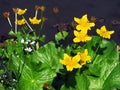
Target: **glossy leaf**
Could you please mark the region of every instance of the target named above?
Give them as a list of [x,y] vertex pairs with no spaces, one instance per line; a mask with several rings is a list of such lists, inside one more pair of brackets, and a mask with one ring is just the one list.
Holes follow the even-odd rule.
[[[103,90],[104,88],[104,87],[108,87],[106,88],[110,87],[108,88],[111,89],[111,86],[107,86],[106,85],[106,83],[108,83],[109,79],[107,78],[111,77],[109,76],[112,76],[113,72],[116,73],[118,79],[116,80],[120,81],[120,79],[118,78],[120,78],[119,74],[120,74],[117,70],[118,69],[116,69],[119,62],[119,54],[116,48],[116,44],[114,42],[110,42],[106,40],[102,40],[100,44],[99,42],[99,48],[96,53],[95,50],[92,49],[92,45],[96,45],[94,44],[97,43],[92,41],[88,43],[91,44],[91,48],[89,45],[89,50],[93,50],[94,51],[91,51],[95,53],[90,55],[93,55],[93,58],[90,60],[94,60],[90,62],[92,62],[89,66],[89,72],[90,72],[88,76],[87,74],[87,77],[90,83],[89,90]],[[112,82],[113,87],[115,88],[117,86],[113,85],[117,82]],[[95,58],[94,56],[95,54]],[[107,79],[108,81],[106,81]],[[118,86],[120,86],[119,84]]]
[[62,32],[58,32],[55,36],[55,40],[58,41],[63,40],[68,36],[68,32],[64,31],[60,31]]

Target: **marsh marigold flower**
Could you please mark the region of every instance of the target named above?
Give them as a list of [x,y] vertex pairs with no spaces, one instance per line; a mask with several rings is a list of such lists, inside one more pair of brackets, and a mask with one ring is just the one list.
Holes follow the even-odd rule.
[[18,8],[17,14],[20,15],[22,15],[26,13],[27,9],[21,10],[23,9]]
[[80,55],[81,58],[80,63],[82,65],[86,64],[87,61],[91,59],[91,58],[88,54],[88,50],[86,49],[85,48],[84,52],[79,52],[76,54]]
[[75,69],[83,67],[79,64],[80,59],[80,55],[75,55],[77,56],[72,57],[66,54],[64,54],[64,59],[59,61],[61,62],[59,63],[61,63],[66,66],[67,71],[72,71],[75,67]]
[[92,37],[87,35],[87,33],[85,33],[74,30],[75,39],[74,37],[73,42],[77,43],[80,42],[84,42],[88,41],[92,39]]
[[41,19],[37,19],[36,17],[32,17],[34,18],[29,18],[29,21],[33,24],[39,24],[41,21]]
[[94,22],[90,22],[87,17],[87,14],[86,14],[81,17],[83,18],[78,18],[74,17],[74,21],[78,24],[76,27],[77,30],[81,30],[83,32],[87,32],[85,31],[90,30],[92,29],[90,28],[95,26],[95,23]]
[[108,31],[106,28],[106,26],[102,26],[101,28],[96,30],[97,34],[99,34],[101,37],[109,39],[111,38],[111,34],[115,33],[114,32],[114,30]]
[[17,20],[14,22],[18,25],[22,25],[25,24],[25,20],[23,19],[19,20]]

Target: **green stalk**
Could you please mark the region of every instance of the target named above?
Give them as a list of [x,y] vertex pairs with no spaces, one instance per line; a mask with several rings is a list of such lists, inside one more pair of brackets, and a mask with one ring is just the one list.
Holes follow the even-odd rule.
[[23,15],[22,17],[25,21],[25,22],[31,31],[33,31],[32,27],[31,27]]
[[[15,23],[15,28],[15,33],[17,33],[17,23]],[[17,13],[15,13],[15,22],[17,21]]]
[[[44,11],[41,11],[41,19],[40,30],[38,34],[39,38],[41,35],[41,34],[44,24],[44,20],[43,15]],[[39,42],[37,42],[36,44],[36,48],[37,50],[40,46],[39,47]]]
[[93,57],[92,61],[94,61],[97,55],[97,53],[100,47],[101,41],[102,43],[103,38],[102,38],[99,43],[99,45],[98,45],[96,50],[95,51],[95,55]]
[[38,36],[42,35],[41,34],[41,32],[43,28],[44,24],[44,20],[43,15],[44,11],[41,11],[41,21],[39,34]]

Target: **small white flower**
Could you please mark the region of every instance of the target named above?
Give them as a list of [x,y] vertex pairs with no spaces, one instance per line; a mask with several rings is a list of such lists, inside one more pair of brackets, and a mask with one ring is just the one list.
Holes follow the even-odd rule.
[[12,78],[13,82],[17,82],[17,80],[13,78],[13,80]]
[[27,43],[31,42],[31,40],[27,40],[23,43],[25,44],[29,44]]
[[31,47],[27,47],[26,49],[25,47],[25,51],[30,52],[32,51],[32,48]]
[[34,45],[35,43],[35,41],[33,41],[29,44]]
[[24,44],[28,44],[28,41],[27,41],[25,42],[24,43]]
[[22,38],[21,43],[24,43],[24,39],[23,40]]
[[8,76],[7,75],[3,75],[4,78]]
[[12,90],[16,90],[14,87]]
[[31,40],[27,40],[27,42],[31,42]]

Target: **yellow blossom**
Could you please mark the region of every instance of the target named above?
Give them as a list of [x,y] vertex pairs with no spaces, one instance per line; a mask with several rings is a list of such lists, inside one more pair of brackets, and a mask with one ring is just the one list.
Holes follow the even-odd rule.
[[106,26],[102,26],[101,28],[96,30],[97,34],[99,34],[101,37],[109,39],[111,38],[111,34],[115,33],[114,32],[114,30],[108,31],[106,28]]
[[41,21],[41,19],[37,19],[36,17],[32,17],[34,18],[29,18],[29,21],[33,24],[39,24]]
[[27,9],[21,10],[23,9],[18,8],[17,14],[20,15],[22,15],[26,13]]
[[80,57],[81,56],[77,55],[73,57],[70,56],[66,54],[64,54],[64,59],[59,61],[61,62],[59,63],[61,63],[66,66],[67,70],[67,71],[71,71],[75,68],[79,68],[83,67],[79,64],[80,58]]
[[42,6],[40,7],[41,11],[45,11],[45,6]]
[[88,54],[88,50],[86,49],[85,48],[84,52],[79,52],[76,54],[80,55],[81,58],[80,63],[82,65],[86,64],[86,61],[90,60],[91,58]]
[[89,21],[87,17],[87,14],[86,14],[81,17],[83,18],[78,18],[74,17],[74,21],[78,24],[76,27],[77,30],[81,30],[83,32],[87,32],[85,31],[90,30],[92,29],[90,28],[95,26],[95,23]]
[[75,39],[74,37],[73,42],[77,43],[80,42],[85,42],[91,40],[92,38],[93,37],[89,36],[85,33],[74,30]]
[[18,25],[22,25],[25,24],[25,20],[23,19],[19,20],[17,20],[14,22]]

